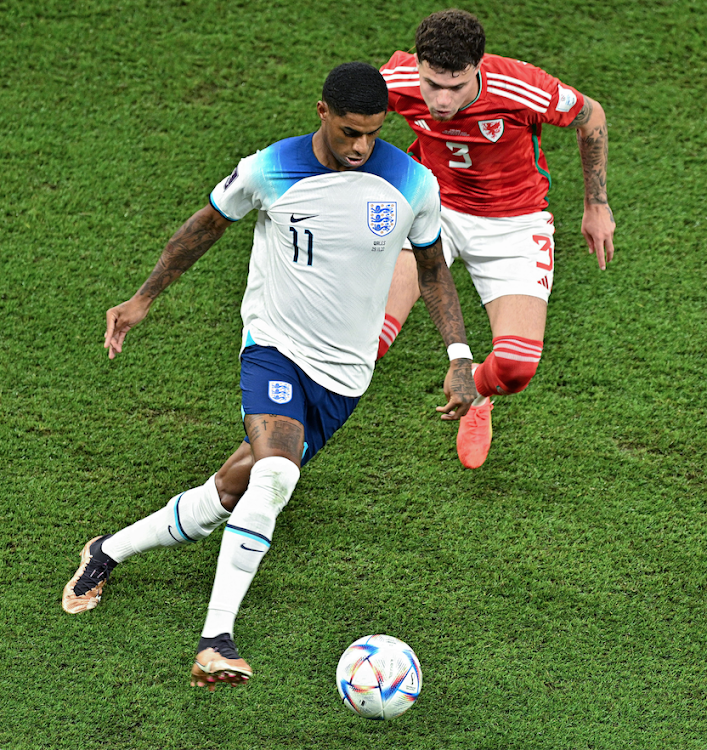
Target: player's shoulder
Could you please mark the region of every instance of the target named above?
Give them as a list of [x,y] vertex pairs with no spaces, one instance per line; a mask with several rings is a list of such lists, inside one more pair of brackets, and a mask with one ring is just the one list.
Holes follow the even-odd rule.
[[490,54],[486,54],[482,61],[481,67],[482,75],[493,79],[502,76],[509,76],[530,83],[534,81],[540,81],[551,77],[544,69],[522,60]]
[[391,93],[397,91],[404,92],[410,89],[419,89],[419,74],[417,65],[414,54],[402,51],[396,51],[391,57],[388,62],[381,67],[380,71]]
[[277,141],[258,151],[250,157],[262,169],[275,169],[279,171],[309,171],[316,170],[318,165],[311,145],[313,133],[291,137]]
[[382,66],[380,70],[383,75],[385,76],[398,69],[413,71],[417,72],[417,66],[414,54],[399,50],[394,52],[389,61]]
[[418,196],[422,193],[429,192],[436,194],[439,188],[436,179],[431,171],[406,153],[395,146],[379,138],[376,143],[373,153],[364,166],[363,171],[377,176],[391,184],[410,200],[412,195]]
[[316,159],[312,146],[313,133],[286,138],[275,142],[240,161],[238,169],[245,183],[271,197],[281,195],[294,185],[301,181],[327,173],[329,170]]
[[551,89],[559,82],[556,77],[542,68],[522,60],[496,55],[488,54],[483,57],[481,68],[482,76],[490,86],[503,81],[510,82],[517,81],[544,89]]
[[581,93],[541,68],[524,61],[493,55],[487,55],[483,58],[481,70],[483,85],[487,96],[497,99],[499,104],[507,109],[519,112],[524,111],[538,113],[554,124],[565,125],[569,123],[555,121],[558,113],[561,119],[565,119],[564,114],[579,108],[584,103]]
[[258,197],[261,206],[266,207],[271,205],[292,188],[312,177],[317,177],[330,171],[316,159],[312,146],[312,133],[288,138],[277,141],[246,157],[239,162],[237,169],[225,185],[226,189],[232,184],[237,188]]
[[381,176],[385,179],[400,174],[419,174],[421,179],[429,170],[405,152],[379,137],[376,141],[373,153],[365,165],[365,171]]

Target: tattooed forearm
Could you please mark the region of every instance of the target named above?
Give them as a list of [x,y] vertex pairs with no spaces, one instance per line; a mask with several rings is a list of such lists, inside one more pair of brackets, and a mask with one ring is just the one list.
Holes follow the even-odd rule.
[[460,305],[455,287],[441,249],[441,240],[427,248],[413,248],[417,260],[420,291],[432,320],[442,336],[446,347],[454,343],[466,343],[466,334]]
[[584,133],[578,129],[577,137],[584,177],[585,189],[585,198],[587,203],[604,204],[608,202],[606,181],[607,173],[608,147],[608,137],[606,125],[594,128],[590,133]]
[[608,152],[608,133],[606,119],[601,105],[585,96],[584,105],[571,125],[577,128],[577,138],[583,172],[585,191],[585,204],[606,204],[608,200],[606,183]]
[[454,360],[450,365],[451,375],[448,382],[453,392],[457,393],[466,401],[471,401],[478,395],[474,385],[474,380],[471,371],[472,360],[464,359]]
[[225,225],[219,225],[210,213],[203,209],[191,217],[170,239],[153,271],[140,289],[138,294],[154,299],[168,286],[185,271],[189,268],[221,237],[225,230]]

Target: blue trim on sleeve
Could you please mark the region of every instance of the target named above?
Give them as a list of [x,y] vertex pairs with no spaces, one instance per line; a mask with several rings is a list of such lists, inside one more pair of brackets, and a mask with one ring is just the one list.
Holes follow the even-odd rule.
[[225,214],[216,204],[211,193],[209,196],[209,201],[212,207],[222,216],[230,222],[234,223],[239,220],[230,217]]
[[438,233],[437,237],[431,242],[423,244],[411,243],[414,247],[424,248],[429,247],[435,244],[439,239],[441,235],[441,229]]

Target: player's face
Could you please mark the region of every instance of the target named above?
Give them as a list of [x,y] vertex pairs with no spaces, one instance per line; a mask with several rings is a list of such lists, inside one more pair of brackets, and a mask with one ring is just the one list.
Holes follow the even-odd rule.
[[338,171],[355,169],[365,164],[372,152],[386,116],[386,111],[373,115],[366,115],[350,113],[340,116],[333,113],[325,102],[320,101],[316,107],[321,120],[320,130],[315,134],[313,144],[316,157],[325,166]]
[[463,71],[454,72],[432,68],[426,61],[418,62],[421,94],[434,120],[445,121],[451,119],[461,109],[473,101],[479,92],[477,75],[479,66],[474,67],[470,66]]

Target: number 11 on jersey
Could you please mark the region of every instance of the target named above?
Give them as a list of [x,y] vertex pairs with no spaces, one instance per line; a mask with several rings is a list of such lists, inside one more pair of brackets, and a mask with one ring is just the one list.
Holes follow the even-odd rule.
[[[309,230],[305,230],[304,233],[308,237],[307,252],[307,265],[312,267],[313,259],[313,233]],[[297,263],[299,256],[298,231],[293,227],[289,227],[293,235],[293,243],[294,253],[293,262]]]

